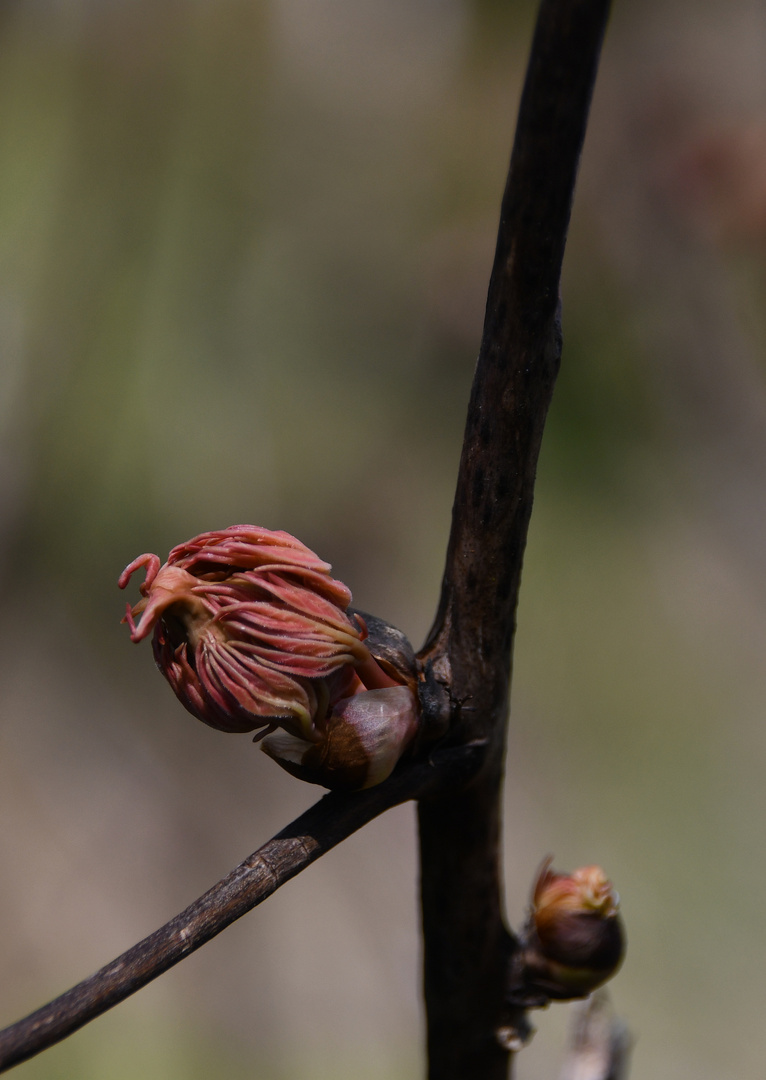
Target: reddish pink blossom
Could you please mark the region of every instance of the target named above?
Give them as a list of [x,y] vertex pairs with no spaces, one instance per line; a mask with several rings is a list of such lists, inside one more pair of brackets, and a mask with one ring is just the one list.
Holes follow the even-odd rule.
[[[358,729],[375,727],[375,736],[366,735],[366,744],[378,749],[379,762],[368,773],[377,782],[390,772],[415,731],[417,712],[413,693],[404,711],[398,696],[394,710],[399,718],[387,734],[381,729],[380,706],[348,709],[348,700],[366,691],[403,690],[402,684],[381,669],[363,642],[368,633],[362,620],[347,611],[352,596],[346,586],[330,576],[330,567],[292,535],[245,524],[203,534],[174,548],[163,566],[155,554],[142,554],[124,570],[118,582],[123,589],[137,570],[145,567],[146,577],[140,588],[142,599],[125,613],[134,643],[152,634],[156,662],[185,708],[209,725],[232,733],[264,729],[258,737],[281,728],[303,748],[324,743],[322,760],[334,760],[330,771],[339,775],[343,767],[330,752],[329,743],[337,744],[342,715],[352,716]],[[294,772],[295,744],[287,755],[270,743],[269,754]],[[326,768],[307,777],[323,784]],[[347,747],[353,742],[344,720]],[[330,724],[336,705],[341,711]]]

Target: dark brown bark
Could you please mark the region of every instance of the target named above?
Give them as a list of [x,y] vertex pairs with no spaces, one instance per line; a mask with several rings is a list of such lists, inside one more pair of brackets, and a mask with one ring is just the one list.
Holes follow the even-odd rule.
[[468,789],[421,801],[419,809],[425,974],[430,1080],[501,1080],[507,1073],[507,1055],[495,1033],[506,1020],[503,997],[509,959],[516,943],[503,924],[499,853],[500,805],[515,616],[540,443],[561,355],[558,289],[575,180],[610,0],[543,0],[534,37],[505,192],[480,352],[469,407],[439,611],[420,659],[441,683],[452,712],[448,740],[482,739],[488,748],[484,770]]

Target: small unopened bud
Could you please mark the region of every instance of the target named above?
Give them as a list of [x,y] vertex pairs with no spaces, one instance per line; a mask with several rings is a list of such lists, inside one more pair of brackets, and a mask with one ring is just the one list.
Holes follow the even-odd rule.
[[554,872],[551,868],[551,859],[547,859],[541,867],[533,890],[532,907],[525,934],[523,960],[527,985],[554,999],[568,999],[584,997],[611,977],[621,965],[625,947],[624,931],[619,914],[619,897],[599,866],[590,866],[579,869],[568,875]]
[[265,737],[261,748],[285,769],[301,779],[330,788],[354,790],[371,787],[386,779],[417,732],[418,719],[415,695],[405,685],[358,693],[353,697],[337,702],[324,724],[324,730],[320,742],[308,742],[284,731],[278,731]]
[[124,570],[118,582],[124,589],[134,572],[144,567],[147,576],[140,587],[142,598],[135,606],[128,605],[125,618],[135,643],[152,633],[155,660],[181,702],[193,715],[213,727],[230,732],[260,731],[255,740],[268,735],[265,752],[294,774],[329,787],[367,787],[388,776],[418,729],[418,709],[412,672],[399,670],[386,654],[379,664],[365,643],[368,631],[363,617],[347,610],[352,597],[345,585],[329,576],[331,567],[291,535],[245,524],[201,535],[174,548],[163,566],[155,554],[141,555]]

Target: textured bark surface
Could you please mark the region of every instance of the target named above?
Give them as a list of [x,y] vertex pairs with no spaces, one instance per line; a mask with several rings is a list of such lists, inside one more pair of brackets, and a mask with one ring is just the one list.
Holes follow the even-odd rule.
[[516,943],[504,926],[499,858],[500,806],[515,618],[540,442],[561,356],[558,289],[574,186],[610,0],[543,0],[533,41],[501,216],[479,358],[470,400],[439,612],[420,659],[441,683],[450,710],[448,741],[483,740],[487,749],[483,772],[468,790],[420,802],[421,871],[429,1061],[431,1080],[500,1080],[507,1072],[507,1055],[495,1034],[509,1019],[502,1000],[509,960]]

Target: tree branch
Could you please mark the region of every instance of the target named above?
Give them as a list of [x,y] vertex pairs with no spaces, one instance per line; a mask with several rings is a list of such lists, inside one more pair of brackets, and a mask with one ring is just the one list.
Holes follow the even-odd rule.
[[129,996],[189,955],[269,896],[337,844],[393,806],[432,791],[442,785],[463,785],[476,771],[483,757],[481,745],[474,744],[435,752],[428,761],[404,764],[383,784],[360,793],[330,793],[246,859],[227,876],[167,924],[91,976],[24,1019],[0,1031],[0,1073],[60,1041]]
[[431,1080],[503,1080],[509,1056],[495,1034],[501,1026],[513,1029],[513,1016],[504,1015],[503,994],[508,962],[517,944],[503,924],[499,862],[500,804],[515,616],[540,443],[560,359],[561,337],[558,313],[558,287],[574,187],[602,39],[610,6],[609,0],[542,0],[520,107],[487,302],[484,329],[468,413],[439,610],[420,659],[442,689],[442,707],[450,716],[448,742],[481,738],[488,747],[483,775],[469,789],[422,801],[419,807],[426,999]]
[[425,984],[431,1080],[504,1080],[514,1031],[523,1032],[524,1024],[505,1003],[507,969],[517,944],[503,922],[499,865],[500,801],[515,615],[540,442],[559,364],[561,341],[557,312],[559,279],[574,185],[609,0],[542,0],[520,111],[489,290],[483,336],[469,409],[439,610],[421,657],[425,739],[445,730],[442,747],[425,760],[403,763],[386,783],[353,795],[330,794],[281,832],[171,922],[61,997],[0,1033],[0,1072],[64,1038],[190,954],[331,848],[385,810],[411,798],[419,799]]

